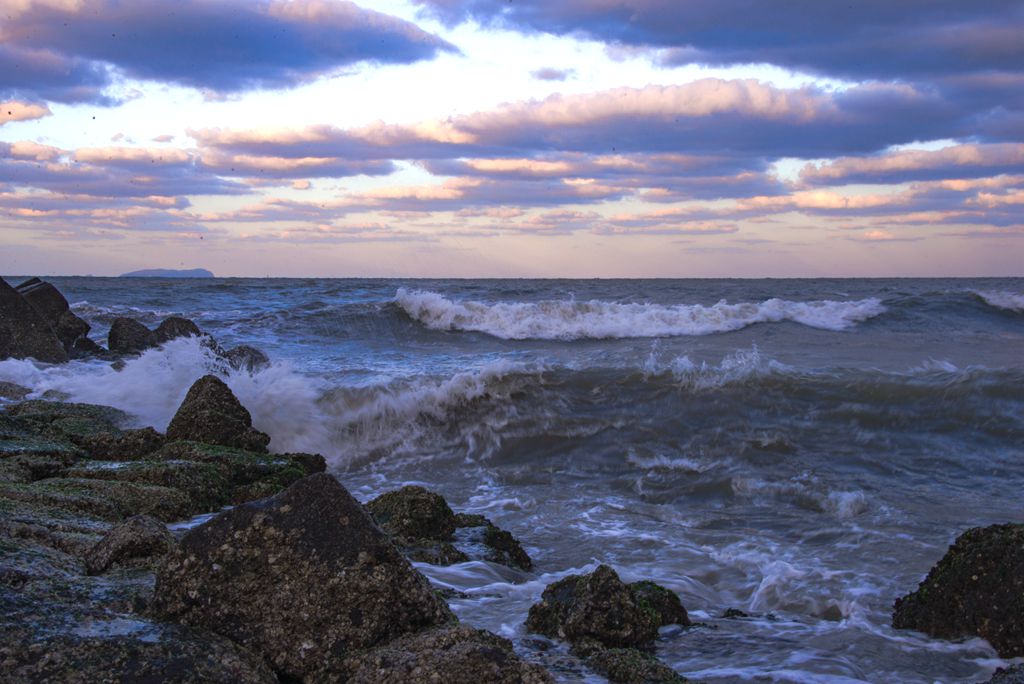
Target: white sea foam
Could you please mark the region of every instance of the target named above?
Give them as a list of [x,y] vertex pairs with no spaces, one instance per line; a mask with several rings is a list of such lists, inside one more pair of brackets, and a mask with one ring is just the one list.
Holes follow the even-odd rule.
[[1007,291],[972,291],[988,304],[994,307],[1015,312],[1024,312],[1024,294]]
[[849,519],[857,516],[868,510],[869,506],[867,498],[862,491],[836,490],[828,490],[812,482],[795,479],[785,481],[771,482],[754,478],[734,477],[731,484],[734,494],[746,498],[761,498],[787,501],[805,509],[833,515],[839,519]]
[[730,304],[723,300],[714,305],[665,305],[645,303],[619,303],[594,300],[583,302],[560,300],[524,303],[512,302],[487,303],[472,301],[457,302],[431,291],[410,291],[403,288],[397,291],[395,301],[411,317],[431,329],[484,332],[503,339],[558,339],[565,340],[703,335],[738,330],[756,323],[791,321],[812,327],[837,331],[845,330],[886,310],[879,300],[874,298],[854,301],[819,301],[797,302],[773,298],[760,303]]
[[777,373],[793,372],[792,368],[780,362],[762,356],[756,346],[749,349],[740,349],[725,355],[718,364],[703,362],[696,364],[687,355],[675,356],[667,360],[657,357],[657,349],[652,349],[642,368],[645,378],[669,375],[683,388],[694,390],[713,389]]

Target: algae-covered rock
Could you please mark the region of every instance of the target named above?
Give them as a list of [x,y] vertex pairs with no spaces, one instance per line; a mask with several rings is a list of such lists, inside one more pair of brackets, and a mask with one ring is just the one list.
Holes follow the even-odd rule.
[[270,439],[267,435],[252,428],[251,416],[223,381],[212,375],[206,375],[194,383],[167,428],[166,435],[169,440],[191,440],[210,444],[241,448],[252,451],[265,452]]
[[455,618],[433,592],[425,578],[415,572],[361,506],[332,476],[322,473],[302,479],[277,496],[237,507],[188,532],[159,572],[153,605],[157,615],[215,631],[265,656],[279,675],[314,682],[343,677],[342,659],[405,634],[452,622]]
[[968,530],[959,537],[915,591],[895,601],[892,626],[899,629],[914,629],[938,638],[953,639],[971,636],[979,636],[989,641],[1002,658],[1024,657],[1024,524],[1003,524]]
[[633,648],[605,648],[591,644],[589,648],[578,648],[573,651],[581,656],[590,667],[607,678],[613,684],[686,684],[690,681],[661,662],[652,654]]
[[394,536],[408,540],[425,540],[450,541],[456,527],[455,515],[443,497],[418,486],[405,486],[398,490],[386,493],[369,502],[367,506],[374,518],[385,531]]
[[225,469],[215,464],[187,461],[134,461],[130,462],[96,462],[69,469],[64,473],[69,477],[93,480],[104,480],[135,483],[175,489],[187,495],[190,501],[186,515],[218,510],[231,501],[234,487],[230,483]]
[[115,408],[101,405],[40,400],[29,400],[6,407],[5,414],[14,418],[23,426],[39,435],[76,443],[104,434],[120,432],[120,428],[131,420],[130,414]]
[[661,617],[656,611],[638,601],[630,587],[621,581],[616,572],[608,566],[600,565],[594,572],[587,575],[571,575],[550,585],[544,590],[541,601],[530,608],[526,625],[530,631],[573,642],[590,639],[608,647],[642,647],[651,645],[658,634]]
[[139,460],[161,448],[166,442],[165,437],[154,429],[150,427],[131,429],[115,432],[107,432],[84,436],[78,440],[79,445],[94,459],[119,461],[126,460]]
[[644,580],[630,584],[629,587],[639,605],[643,608],[653,610],[659,617],[659,627],[674,624],[688,627],[691,623],[688,614],[676,593],[652,581]]
[[997,669],[991,678],[983,684],[1024,684],[1024,665],[1015,665],[1010,667]]
[[107,570],[111,565],[133,559],[159,557],[172,551],[176,543],[174,538],[163,523],[148,515],[136,515],[111,529],[84,557],[86,569],[89,574],[98,574]]
[[241,503],[275,494],[324,464],[321,456],[306,454],[274,454],[258,453],[235,448],[188,441],[170,442],[147,458],[174,462],[191,461],[216,465],[222,470],[230,488],[227,503]]
[[137,353],[156,346],[158,342],[155,334],[142,324],[132,319],[124,317],[117,317],[112,323],[108,335],[108,347],[111,352],[120,353]]
[[34,358],[40,361],[52,363],[62,363],[68,361],[68,354],[52,327],[15,288],[0,278],[0,359],[11,358]]
[[192,513],[192,503],[186,494],[176,489],[135,483],[82,478],[50,478],[26,484],[0,483],[0,497],[23,502],[60,508],[116,523],[137,513],[145,513],[166,521],[172,521],[187,517]]
[[546,684],[554,681],[550,674],[540,666],[527,663],[514,653],[510,642],[491,633],[463,626],[452,626],[401,637],[367,653],[349,660],[345,665],[352,673],[348,684],[434,684],[440,682],[447,684]]
[[15,383],[6,381],[0,381],[0,398],[19,401],[24,399],[31,393],[31,389]]

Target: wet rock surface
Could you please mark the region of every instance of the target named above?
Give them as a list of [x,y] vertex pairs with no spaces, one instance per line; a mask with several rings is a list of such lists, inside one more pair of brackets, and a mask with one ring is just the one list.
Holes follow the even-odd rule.
[[156,335],[144,325],[132,319],[124,317],[118,317],[112,323],[109,331],[107,342],[109,350],[116,353],[137,353],[158,345]]
[[12,286],[0,277],[0,359],[11,358],[31,358],[50,363],[62,363],[68,361],[68,354],[49,322]]
[[85,356],[97,347],[87,337],[91,327],[86,322],[70,311],[70,306],[65,297],[53,285],[38,278],[33,278],[20,284],[15,289],[33,307],[52,329],[70,357]]
[[167,554],[174,549],[176,543],[174,538],[163,523],[150,516],[144,515],[135,515],[113,528],[93,547],[83,556],[87,573],[91,575],[102,573],[116,563],[139,559],[149,559]]
[[573,647],[574,652],[580,657],[594,670],[615,684],[685,684],[690,681],[659,661],[653,654],[636,648],[606,648],[595,642],[584,642]]
[[206,375],[195,382],[189,390],[183,402],[169,424],[166,434],[169,440],[190,440],[209,444],[233,447],[264,453],[271,438],[253,428],[251,416],[223,381],[213,375]]
[[356,500],[330,475],[320,474],[304,478],[277,496],[231,509],[185,535],[158,575],[153,608],[161,617],[213,630],[265,656],[280,675],[297,678],[330,679],[346,675],[341,657],[382,644],[401,635],[452,622],[454,616],[434,594],[425,578],[415,572]]
[[992,677],[983,684],[1024,684],[1024,665],[1015,665],[1008,668],[1001,668],[996,671]]
[[1002,658],[1024,657],[1024,524],[1004,524],[968,530],[959,537],[921,583],[916,591],[896,600],[893,615],[893,626],[898,629],[914,629],[938,638],[953,639],[977,635],[989,641]]
[[546,684],[554,681],[550,674],[540,666],[527,663],[515,654],[510,642],[491,633],[463,626],[452,626],[401,637],[363,655],[349,659],[345,667],[352,673],[348,681],[352,684],[432,684],[439,681],[448,684]]
[[199,327],[191,320],[176,316],[171,316],[162,321],[153,333],[157,344],[162,344],[168,341],[181,337],[186,337],[193,336],[198,337],[203,334]]

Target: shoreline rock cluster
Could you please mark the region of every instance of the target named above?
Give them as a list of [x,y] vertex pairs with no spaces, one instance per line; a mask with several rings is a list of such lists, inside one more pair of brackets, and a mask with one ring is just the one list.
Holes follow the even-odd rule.
[[[505,638],[460,624],[443,596],[409,561],[445,565],[481,559],[527,573],[534,563],[518,540],[483,516],[455,512],[440,494],[409,485],[360,504],[327,470],[322,455],[269,453],[270,437],[254,428],[248,411],[216,375],[197,378],[165,432],[129,427],[131,416],[111,407],[26,399],[29,389],[0,382],[0,395],[11,402],[0,407],[0,627],[0,681],[354,682],[553,683],[550,672],[520,657]],[[602,564],[589,574],[568,576],[548,585],[524,622],[527,631],[567,644],[572,655],[612,682],[629,684],[682,683],[689,681],[657,659],[656,644],[661,628],[692,626],[678,595],[651,581],[624,583],[613,568]],[[1024,525],[998,525],[964,532],[915,592],[895,601],[893,627],[919,630],[941,639],[985,637],[1003,658],[1024,657]],[[114,321],[106,350],[88,339],[89,325],[73,314],[56,288],[35,278],[13,288],[0,278],[0,357],[31,358],[55,364],[83,356],[138,353],[182,336],[204,336],[192,321],[171,316],[154,331],[126,318]],[[226,353],[207,335],[204,342],[227,364],[252,369],[269,362],[260,351],[244,346]],[[1024,682],[1024,667],[998,671],[990,682]]]

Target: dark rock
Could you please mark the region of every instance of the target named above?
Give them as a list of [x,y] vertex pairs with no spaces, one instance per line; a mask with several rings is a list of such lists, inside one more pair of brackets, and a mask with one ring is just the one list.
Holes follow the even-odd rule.
[[607,647],[641,647],[650,646],[658,634],[661,618],[655,611],[639,603],[630,587],[623,583],[613,569],[601,564],[593,573],[586,575],[571,575],[550,585],[544,590],[541,601],[530,608],[526,625],[529,631],[573,642],[592,639]]
[[959,537],[915,591],[895,601],[892,626],[899,629],[914,629],[938,638],[953,639],[976,635],[988,640],[1002,658],[1024,657],[1024,524],[1004,524],[968,530]]
[[96,467],[95,463],[69,469],[64,473],[67,477],[135,483],[145,485],[151,485],[178,490],[186,495],[189,503],[183,513],[187,516],[218,510],[233,500],[234,487],[229,483],[225,469],[215,464],[187,461],[132,461],[108,464],[116,467]]
[[352,673],[348,680],[349,684],[434,684],[440,682],[447,684],[545,684],[555,682],[550,674],[540,666],[527,663],[515,654],[507,640],[485,631],[462,626],[453,626],[401,637],[365,654],[349,660],[345,665]]
[[326,462],[323,456],[319,454],[297,453],[287,453],[281,454],[281,458],[288,458],[293,462],[301,466],[307,475],[310,475],[326,471]]
[[136,514],[145,513],[166,521],[178,520],[189,516],[193,511],[193,504],[187,495],[176,489],[135,483],[83,478],[49,478],[27,484],[5,483],[0,485],[0,497],[16,501],[62,509],[112,522],[118,522]]
[[151,460],[162,460],[172,462],[191,461],[216,465],[221,469],[231,489],[227,503],[242,503],[255,499],[273,495],[305,476],[309,465],[308,455],[300,454],[300,459],[294,461],[294,454],[272,455],[251,452],[239,449],[187,441],[170,443],[150,457]]
[[69,454],[46,454],[20,453],[0,459],[0,482],[26,483],[59,476],[75,459]]
[[985,684],[1024,684],[1024,665],[1015,665],[1008,668],[999,668]]
[[[200,684],[210,682],[229,682],[241,684],[275,684],[279,681],[260,658],[219,636],[174,625],[159,625],[126,618],[105,620],[97,617],[80,630],[88,634],[89,625],[102,632],[93,637],[74,633],[36,635],[29,630],[6,630],[0,649],[0,680],[7,682],[59,682],[67,684],[91,684],[95,682]],[[107,635],[101,634],[105,627],[111,630],[128,629],[135,633]]]
[[234,370],[244,370],[251,373],[266,367],[270,365],[270,359],[265,353],[254,347],[246,345],[241,345],[223,353],[223,357]]
[[174,538],[163,523],[149,516],[137,514],[111,529],[84,557],[87,572],[94,575],[106,571],[111,565],[128,560],[161,556],[172,551],[176,543]]
[[187,624],[207,628],[265,656],[283,679],[328,682],[344,678],[343,659],[406,634],[452,622],[455,618],[433,592],[426,579],[415,572],[361,506],[331,475],[320,474],[304,478],[277,496],[234,508],[187,533],[159,572],[153,605],[155,613]]
[[653,610],[659,617],[659,627],[674,624],[689,626],[691,621],[677,594],[670,590],[652,581],[646,580],[632,583],[629,587],[640,606],[646,609]]
[[257,452],[265,452],[271,437],[252,428],[251,416],[223,381],[212,375],[206,375],[193,384],[167,429],[166,435],[169,440],[189,440],[224,446],[235,447]]
[[38,278],[33,278],[18,285],[16,290],[40,315],[53,329],[66,351],[70,354],[80,340],[86,339],[91,327],[86,322],[70,311],[69,303],[56,287]]
[[730,619],[745,618],[750,617],[749,614],[739,609],[733,608],[729,608],[722,613],[722,617],[726,619]]
[[104,348],[89,338],[87,337],[82,337],[75,341],[72,347],[69,351],[70,355],[75,358],[81,358],[91,356],[101,356],[105,357],[109,356]]
[[173,339],[180,337],[198,337],[204,335],[198,326],[192,321],[181,317],[171,316],[162,321],[153,333],[158,344],[162,344]]
[[450,541],[456,527],[455,515],[443,497],[422,487],[409,485],[395,491],[385,493],[368,503],[367,507],[379,525],[390,534],[405,540],[425,540]]
[[84,440],[103,434],[120,432],[120,426],[131,420],[127,413],[112,407],[89,404],[41,400],[29,400],[7,407],[6,414],[17,418],[21,424],[31,427],[38,435],[71,442],[77,444]]
[[0,381],[0,398],[9,399],[19,401],[24,399],[33,390],[11,382]]
[[458,537],[460,541],[483,545],[486,549],[483,559],[499,564],[524,570],[529,570],[533,568],[532,560],[512,534],[495,526],[490,520],[480,514],[456,514],[456,524],[460,531]]
[[54,363],[61,363],[68,361],[68,355],[52,327],[19,293],[0,277],[0,359],[9,358],[34,358],[40,361]]
[[158,345],[156,335],[142,324],[132,319],[124,317],[117,317],[112,323],[108,336],[108,347],[111,352],[120,353],[137,353]]
[[593,646],[581,654],[579,647],[573,651],[581,656],[590,667],[607,678],[613,684],[685,684],[689,681],[648,653],[632,648],[606,648]]

